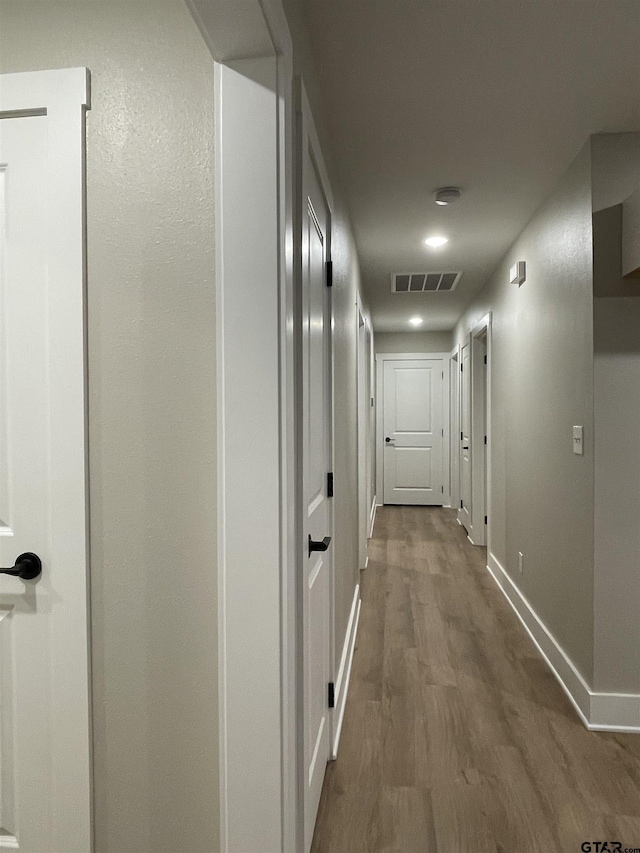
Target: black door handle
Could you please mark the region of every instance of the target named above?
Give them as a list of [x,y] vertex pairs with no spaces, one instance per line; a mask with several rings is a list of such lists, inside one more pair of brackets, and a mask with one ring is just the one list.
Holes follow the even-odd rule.
[[23,580],[30,580],[34,579],[40,575],[42,570],[42,564],[40,558],[35,554],[31,552],[27,552],[18,556],[13,568],[0,569],[0,573],[6,574],[19,577]]
[[463,449],[464,450],[468,450],[469,448],[469,446],[463,446],[462,450]]
[[309,555],[313,552],[322,552],[327,551],[331,542],[331,537],[327,536],[322,541],[316,541],[312,540],[311,535],[309,535],[308,544]]

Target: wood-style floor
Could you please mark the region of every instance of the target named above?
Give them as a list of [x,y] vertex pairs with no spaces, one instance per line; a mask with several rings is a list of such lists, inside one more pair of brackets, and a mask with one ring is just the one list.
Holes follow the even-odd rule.
[[470,545],[452,510],[436,508],[380,507],[367,570],[362,573],[362,613],[338,760],[328,766],[312,850],[316,853],[578,853],[585,841],[620,841],[622,849],[640,847],[640,736],[587,732],[485,568],[485,550]]

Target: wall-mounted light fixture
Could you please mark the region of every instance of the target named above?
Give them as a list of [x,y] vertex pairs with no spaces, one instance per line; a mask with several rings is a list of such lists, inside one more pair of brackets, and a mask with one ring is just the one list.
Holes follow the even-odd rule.
[[510,269],[510,283],[514,284],[521,285],[526,281],[526,261],[519,261]]

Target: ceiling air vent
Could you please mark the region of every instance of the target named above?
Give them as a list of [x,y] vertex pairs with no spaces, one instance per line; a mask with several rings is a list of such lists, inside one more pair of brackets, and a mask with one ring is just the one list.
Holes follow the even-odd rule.
[[461,271],[455,272],[444,272],[412,273],[392,274],[391,279],[391,288],[392,292],[449,292],[455,289],[462,275]]

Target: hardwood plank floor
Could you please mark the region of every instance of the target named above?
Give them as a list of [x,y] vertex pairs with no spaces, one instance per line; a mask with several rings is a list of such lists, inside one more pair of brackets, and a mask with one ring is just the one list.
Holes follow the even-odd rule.
[[587,732],[485,568],[486,550],[471,546],[451,510],[416,507],[379,507],[368,569],[362,573],[362,612],[338,761],[328,765],[312,849],[316,853],[579,853],[584,841],[620,841],[622,849],[640,847],[640,736]]

